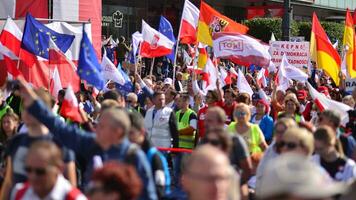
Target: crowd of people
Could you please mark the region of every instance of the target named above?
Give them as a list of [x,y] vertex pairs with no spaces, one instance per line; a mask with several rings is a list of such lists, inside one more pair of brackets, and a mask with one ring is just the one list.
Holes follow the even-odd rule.
[[[232,78],[231,84],[222,85],[220,78],[215,82],[216,89],[205,91],[202,85],[203,77],[187,67],[178,56],[175,78],[172,64],[164,59],[157,59],[152,71],[148,60],[141,63],[137,72],[125,68],[133,84],[131,93],[125,93],[109,82],[106,89],[93,96],[92,87],[81,87],[81,91],[76,94],[83,123],[79,123],[63,118],[58,112],[63,102],[65,89],[59,91],[57,100],[44,88],[34,88],[21,77],[0,89],[0,155],[1,199],[92,199],[133,200],[138,199],[241,200],[304,200],[355,199],[356,157],[355,107],[356,89],[350,94],[345,91],[344,81],[337,88],[328,76],[314,66],[307,82],[294,81],[287,90],[280,89],[274,81],[275,73],[270,73],[267,87],[262,87],[256,80],[258,69],[246,73],[247,80],[254,92],[252,96],[239,90],[236,86],[236,77]],[[349,121],[344,123],[341,115],[332,108],[321,109],[311,97],[307,83],[327,97],[350,106]],[[106,53],[112,61],[121,65],[125,60],[125,54],[130,50],[122,36],[117,47],[113,48],[110,43],[105,45]],[[227,70],[243,68],[226,60],[219,60],[218,66]],[[119,54],[114,51],[125,52]]]

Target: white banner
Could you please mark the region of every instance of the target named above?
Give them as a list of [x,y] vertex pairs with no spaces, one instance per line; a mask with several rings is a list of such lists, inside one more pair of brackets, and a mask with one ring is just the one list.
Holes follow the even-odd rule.
[[347,78],[345,81],[346,88],[345,88],[347,92],[352,92],[356,87],[356,78]]
[[277,66],[281,65],[282,58],[284,54],[285,53],[288,60],[288,63],[294,66],[304,70],[307,70],[309,55],[309,42],[300,42],[280,41],[273,41],[275,42],[270,42],[270,51],[272,59],[271,59],[273,63]]

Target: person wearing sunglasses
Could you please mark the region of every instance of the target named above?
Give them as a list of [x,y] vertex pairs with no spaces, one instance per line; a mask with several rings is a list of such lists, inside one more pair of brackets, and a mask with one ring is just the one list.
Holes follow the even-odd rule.
[[321,126],[316,130],[314,134],[315,144],[315,153],[316,153],[313,157],[314,161],[325,169],[334,180],[339,181],[348,181],[356,178],[356,165],[354,161],[339,153],[336,148],[337,143],[337,139],[335,134],[331,128],[327,126]]
[[237,134],[243,137],[248,146],[250,154],[263,152],[268,146],[266,142],[263,134],[261,130],[257,124],[253,124],[249,122],[251,116],[250,111],[250,107],[247,105],[243,103],[238,103],[234,111],[234,114],[235,122],[230,123],[228,130],[232,133]]
[[277,144],[277,148],[280,150],[281,154],[283,154],[289,152],[297,153],[303,155],[307,156],[311,156],[314,151],[314,140],[313,136],[307,129],[301,128],[291,128],[287,130],[283,136],[281,141]]
[[37,141],[32,144],[29,149],[25,161],[25,171],[28,177],[28,182],[16,184],[11,194],[11,200],[28,200],[45,199],[68,200],[70,199],[75,200],[83,200],[87,199],[78,189],[72,186],[68,180],[66,180],[62,174],[64,164],[62,160],[62,153],[55,143],[48,141]]

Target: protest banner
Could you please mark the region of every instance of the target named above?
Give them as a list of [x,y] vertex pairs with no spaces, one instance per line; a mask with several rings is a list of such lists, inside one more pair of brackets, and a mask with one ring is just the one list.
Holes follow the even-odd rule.
[[346,78],[345,83],[346,88],[344,89],[348,92],[352,92],[356,87],[356,78]]
[[281,65],[282,58],[285,52],[289,63],[294,66],[299,68],[302,69],[306,70],[306,66],[308,65],[309,53],[309,42],[300,42],[280,41],[271,41],[270,44],[270,51],[272,59],[271,59],[273,63],[277,66]]

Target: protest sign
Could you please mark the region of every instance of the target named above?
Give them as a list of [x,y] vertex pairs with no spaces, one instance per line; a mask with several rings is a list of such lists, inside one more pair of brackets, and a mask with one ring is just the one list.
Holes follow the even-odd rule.
[[345,84],[346,88],[345,88],[347,92],[352,92],[356,87],[356,78],[348,78],[345,80]]
[[307,65],[308,65],[309,53],[309,42],[301,42],[279,41],[271,41],[270,44],[270,51],[272,59],[271,59],[273,63],[277,66],[281,65],[282,58],[285,52],[289,63],[294,66],[305,70]]

